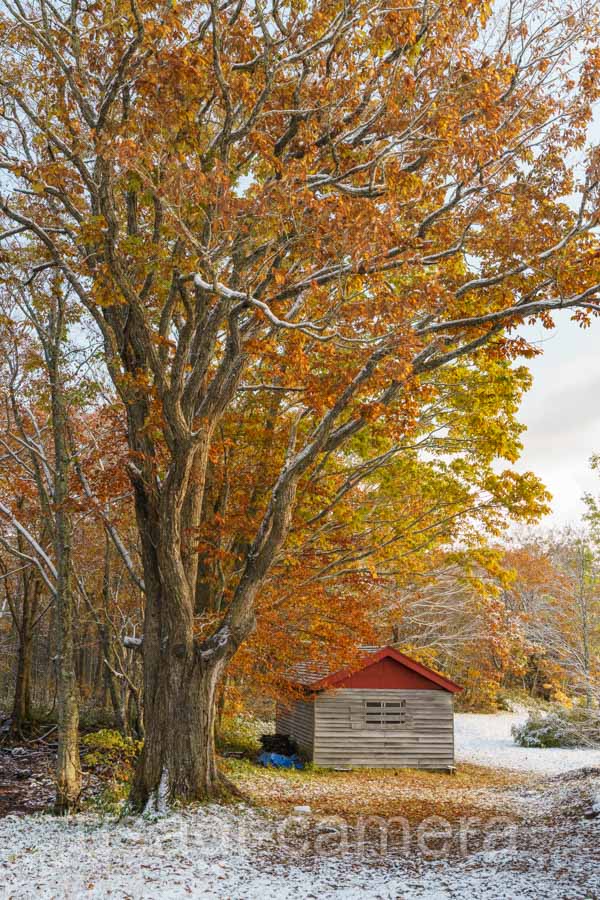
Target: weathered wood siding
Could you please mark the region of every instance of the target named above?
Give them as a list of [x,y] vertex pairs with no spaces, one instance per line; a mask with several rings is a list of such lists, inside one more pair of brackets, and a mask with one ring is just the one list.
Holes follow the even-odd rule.
[[296,743],[303,756],[309,759],[313,758],[314,727],[315,719],[315,702],[296,701],[290,708],[278,704],[276,714],[276,733],[289,735]]
[[[439,690],[395,690],[339,689],[319,694],[314,705],[314,753],[312,757],[316,764],[331,767],[360,766],[394,768],[413,767],[433,769],[446,768],[454,764],[454,739],[453,698],[451,693]],[[366,724],[366,701],[383,702],[405,700],[405,724],[380,727]]]

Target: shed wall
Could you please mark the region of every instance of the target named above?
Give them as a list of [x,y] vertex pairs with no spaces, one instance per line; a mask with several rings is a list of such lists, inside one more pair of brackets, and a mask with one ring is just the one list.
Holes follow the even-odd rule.
[[288,707],[278,704],[276,712],[276,733],[289,735],[297,744],[298,748],[307,759],[313,759],[314,724],[315,720],[315,702],[297,701]]
[[[411,767],[436,769],[454,765],[454,739],[453,698],[451,693],[434,689],[397,690],[339,689],[318,694],[314,706],[314,762],[319,765],[335,767],[360,766],[392,768]],[[366,701],[380,702],[405,700],[406,723],[400,726],[368,727],[365,720]]]

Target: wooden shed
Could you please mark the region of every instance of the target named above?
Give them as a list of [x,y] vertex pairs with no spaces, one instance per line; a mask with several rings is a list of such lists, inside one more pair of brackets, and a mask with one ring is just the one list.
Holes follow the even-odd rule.
[[277,712],[276,731],[293,739],[304,756],[320,766],[339,768],[360,767],[448,769],[454,765],[454,722],[453,695],[462,689],[452,681],[389,646],[368,653],[357,667],[327,674],[317,674],[308,666],[300,668],[293,679],[302,687],[306,697],[287,706],[279,705]]

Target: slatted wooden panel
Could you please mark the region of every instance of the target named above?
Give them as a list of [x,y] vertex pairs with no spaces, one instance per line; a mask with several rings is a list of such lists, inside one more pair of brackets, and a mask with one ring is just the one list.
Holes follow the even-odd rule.
[[315,704],[311,702],[297,701],[291,707],[277,706],[276,717],[276,733],[289,735],[296,743],[299,749],[307,759],[313,759],[313,747],[315,712]]
[[[316,699],[314,714],[314,762],[324,766],[362,766],[392,768],[410,767],[429,768],[446,768],[454,764],[453,698],[449,692],[435,690],[390,690],[340,689],[321,693]],[[406,725],[366,725],[365,702],[406,700]]]

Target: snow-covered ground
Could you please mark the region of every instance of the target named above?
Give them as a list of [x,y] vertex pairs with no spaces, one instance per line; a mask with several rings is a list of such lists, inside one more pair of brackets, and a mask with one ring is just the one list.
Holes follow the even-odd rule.
[[[391,842],[385,850],[358,842],[355,825],[345,832],[317,815],[288,817],[239,805],[198,807],[150,821],[131,817],[117,821],[88,813],[65,821],[46,815],[10,816],[0,820],[0,900],[179,900],[190,897],[211,900],[423,900],[589,900],[600,897],[600,818],[585,817],[600,805],[599,773],[587,770],[499,786],[490,787],[478,810],[479,818],[471,819],[473,795],[465,821],[478,837],[473,849],[464,849],[456,839],[461,834],[455,821],[445,839],[443,818],[427,827],[448,842],[442,855],[424,852],[419,834],[411,831],[409,848]],[[460,716],[458,720],[458,753],[462,759],[519,769],[563,771],[600,762],[586,751],[528,751],[510,745],[510,727],[516,716]],[[443,816],[445,799],[452,790],[446,777],[439,789],[439,810]]]
[[527,712],[493,714],[473,714],[467,713],[457,714],[455,718],[455,753],[458,762],[469,762],[482,765],[545,774],[557,774],[585,767],[600,767],[600,751],[583,749],[535,748],[525,748],[515,745],[511,735],[511,727],[526,721]]
[[579,817],[562,827],[539,823],[522,836],[518,830],[508,839],[500,828],[498,843],[470,855],[426,860],[415,858],[414,852],[374,859],[364,857],[352,846],[343,853],[325,852],[295,859],[293,841],[286,840],[277,821],[249,808],[208,806],[195,811],[172,814],[153,822],[138,820],[111,822],[89,815],[66,821],[47,816],[9,817],[0,822],[0,896],[5,900],[118,900],[182,900],[189,897],[216,900],[360,900],[539,900],[589,900],[600,897],[600,822]]

